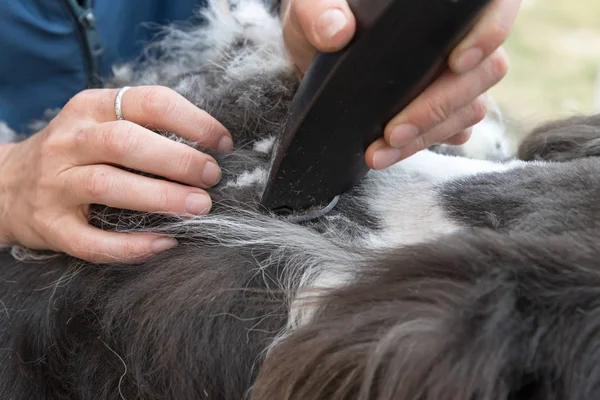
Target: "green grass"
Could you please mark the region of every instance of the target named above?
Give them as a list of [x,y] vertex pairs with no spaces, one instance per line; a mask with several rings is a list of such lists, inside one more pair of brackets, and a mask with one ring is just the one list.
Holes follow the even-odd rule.
[[505,46],[510,58],[511,67],[506,77],[491,92],[508,114],[526,123],[534,124],[546,119],[551,119],[574,114],[593,112],[596,80],[600,65],[600,0],[524,0],[516,21]]

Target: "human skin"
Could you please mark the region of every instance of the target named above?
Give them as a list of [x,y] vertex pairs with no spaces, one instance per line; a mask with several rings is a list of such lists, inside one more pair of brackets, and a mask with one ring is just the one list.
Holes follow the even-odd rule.
[[[153,133],[148,127],[171,131],[204,147],[226,151],[233,147],[231,136],[219,122],[175,92],[165,87],[132,87],[123,96],[124,121],[115,120],[114,105],[117,89],[86,90],[76,95],[44,129],[23,142],[0,145],[0,244],[11,246],[18,244],[33,249],[59,251],[95,263],[135,261],[177,245],[173,239],[147,234],[128,234],[102,231],[88,224],[91,203],[141,211],[197,215],[211,212],[211,199],[205,190],[220,181],[221,171],[215,160],[202,152]],[[416,100],[387,124],[384,136],[369,147],[366,154],[367,165],[375,169],[385,168],[435,143],[462,144],[469,138],[469,128],[482,119],[485,113],[485,92],[506,75],[508,60],[501,46],[507,36],[520,4],[518,0],[495,0],[482,19],[450,56],[451,70],[435,82]],[[355,20],[345,0],[283,0],[282,15],[285,43],[299,70],[305,72],[316,51],[334,51],[344,46],[354,34]],[[173,182],[141,176],[125,171],[120,166],[166,178]]]
[[[205,147],[227,151],[232,148],[231,135],[218,121],[171,89],[155,86],[130,88],[122,97],[123,120],[116,120],[114,103],[118,90],[112,89],[85,90],[76,95],[44,129],[24,141],[0,146],[0,240],[5,245],[19,244],[32,249],[60,251],[93,262],[134,261],[175,246],[175,240],[148,234],[131,234],[107,232],[88,225],[90,205],[94,203],[140,211],[174,213],[182,215],[196,215],[208,213],[211,208],[211,200],[205,189],[217,183],[221,176],[220,168],[213,158],[182,143],[177,143],[146,128],[151,127],[176,133]],[[174,182],[144,177],[116,167],[124,167],[170,179]]]
[[[406,108],[388,122],[383,137],[377,140],[366,150],[366,162],[373,170],[386,168],[436,143],[463,144],[470,138],[471,127],[483,119],[487,111],[486,92],[503,78],[508,70],[508,58],[502,46],[507,38],[519,10],[521,0],[493,0],[478,22],[465,38],[458,44],[449,57],[449,71],[440,77]],[[356,28],[356,22],[346,0],[283,0],[281,11],[284,39],[292,59],[302,74],[306,71],[317,51],[329,52],[341,49],[351,40]]]

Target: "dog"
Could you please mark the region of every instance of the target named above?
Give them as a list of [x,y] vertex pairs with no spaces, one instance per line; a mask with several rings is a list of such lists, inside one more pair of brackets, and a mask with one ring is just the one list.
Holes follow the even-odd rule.
[[[302,222],[262,210],[259,204],[273,153],[300,80],[284,49],[277,12],[261,1],[243,0],[229,6],[215,0],[201,12],[202,24],[170,28],[148,46],[144,61],[115,67],[114,86],[156,84],[171,87],[218,119],[234,136],[235,150],[222,154],[209,151],[223,168],[222,181],[210,191],[214,204],[211,214],[191,218],[149,214],[95,205],[89,223],[103,229],[124,232],[148,231],[175,237],[179,246],[134,264],[94,265],[64,254],[42,253],[18,247],[0,254],[0,398],[13,400],[58,399],[442,400],[578,400],[600,398],[600,200],[600,116],[579,116],[541,124],[516,144],[498,110],[492,110],[474,130],[472,141],[460,147],[434,146],[383,171],[370,171],[360,183],[342,195],[334,210],[316,220]],[[195,147],[170,132],[156,132]]]

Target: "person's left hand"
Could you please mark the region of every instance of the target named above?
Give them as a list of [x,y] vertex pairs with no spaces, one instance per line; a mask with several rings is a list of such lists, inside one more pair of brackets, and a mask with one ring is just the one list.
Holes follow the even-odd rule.
[[[444,143],[458,145],[465,143],[470,137],[471,127],[483,119],[487,111],[486,102],[486,92],[506,75],[508,68],[508,57],[501,46],[507,38],[518,12],[522,0],[494,0],[476,25],[462,42],[458,44],[449,57],[450,70],[439,78],[405,109],[388,123],[384,131],[384,136],[373,143],[366,152],[366,162],[372,169],[383,169],[436,143]],[[345,46],[354,35],[356,22],[345,0],[282,0],[283,34],[287,49],[301,73],[305,72],[317,51],[326,52],[335,51]]]

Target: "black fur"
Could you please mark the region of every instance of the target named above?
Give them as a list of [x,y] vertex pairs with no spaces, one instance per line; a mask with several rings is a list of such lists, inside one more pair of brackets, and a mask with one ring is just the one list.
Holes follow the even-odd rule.
[[[355,284],[330,293],[314,322],[291,334],[264,361],[265,349],[286,323],[288,300],[278,283],[291,272],[283,270],[295,252],[267,246],[226,247],[208,237],[193,238],[149,261],[133,265],[91,265],[63,256],[44,263],[21,263],[3,254],[0,271],[0,362],[0,398],[21,399],[160,399],[240,399],[250,395],[254,399],[424,399],[573,400],[597,398],[600,380],[596,360],[600,345],[600,288],[598,211],[588,192],[568,197],[570,204],[554,194],[562,189],[596,190],[593,178],[600,169],[598,158],[590,158],[572,163],[588,187],[550,167],[544,181],[524,179],[521,173],[513,176],[532,203],[495,200],[510,199],[509,180],[491,179],[485,189],[467,181],[440,192],[464,224],[473,224],[475,229],[428,243],[367,255]],[[494,211],[505,225],[485,222],[485,215]],[[465,217],[470,206],[480,218]],[[554,211],[551,219],[544,209]]]
[[129,266],[76,264],[66,256],[43,263],[17,263],[4,254],[1,259],[0,278],[0,398],[16,400],[51,399],[118,399],[121,394],[127,399],[242,399],[259,371],[262,351],[286,320],[285,302],[281,293],[266,288],[275,283],[280,273],[276,266],[257,274],[256,263],[269,254],[254,254],[251,248],[226,253],[222,247],[197,244],[193,246],[181,246],[156,257],[150,262]]
[[[17,262],[4,252],[0,258],[0,400],[141,399],[367,400],[584,400],[600,398],[598,357],[600,338],[600,294],[598,177],[600,160],[593,144],[600,136],[598,117],[561,122],[559,130],[542,127],[521,147],[522,158],[571,160],[539,168],[524,167],[507,174],[484,174],[435,188],[447,216],[467,229],[419,244],[378,251],[355,249],[352,239],[384,225],[369,209],[362,184],[344,196],[334,213],[305,227],[282,221],[257,208],[260,186],[237,188],[228,185],[244,170],[268,166],[269,156],[251,151],[253,139],[279,134],[297,81],[289,70],[275,76],[259,73],[241,80],[229,79],[223,71],[239,49],[256,46],[241,35],[218,67],[195,64],[194,54],[207,50],[199,44],[173,66],[168,58],[145,80],[142,75],[134,80],[142,85],[154,80],[176,88],[194,103],[210,112],[232,132],[237,147],[231,155],[215,154],[224,171],[223,181],[210,192],[215,202],[212,213],[221,223],[188,231],[181,220],[95,206],[92,223],[106,229],[127,230],[137,226],[170,232],[179,240],[179,246],[153,258],[131,265],[93,265],[63,255],[41,262]],[[349,265],[359,273],[348,286],[329,292],[312,322],[290,333],[267,354],[266,349],[286,325],[290,300],[312,258]],[[564,137],[573,138],[566,147],[547,147]],[[228,230],[227,224],[246,220],[243,229]],[[329,239],[331,225],[343,244]]]
[[315,322],[299,330],[271,354],[263,367],[254,391],[254,399],[262,399],[443,400],[583,400],[600,397],[600,267],[599,230],[581,231],[550,236],[542,236],[519,233],[510,235],[479,229],[442,239],[435,242],[392,251],[375,257],[365,266],[356,284],[332,293]]

